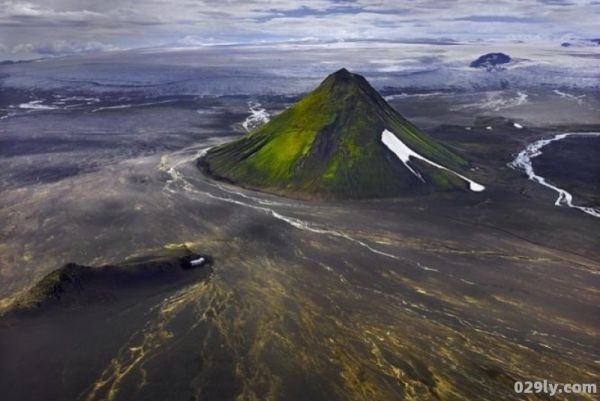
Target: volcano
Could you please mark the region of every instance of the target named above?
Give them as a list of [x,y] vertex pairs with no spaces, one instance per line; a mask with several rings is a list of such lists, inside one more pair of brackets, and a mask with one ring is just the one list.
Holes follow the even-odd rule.
[[480,192],[484,187],[466,177],[463,172],[469,167],[469,161],[435,141],[395,111],[361,75],[351,73],[344,68],[330,75],[314,90],[266,124],[235,141],[210,149],[198,162],[199,167],[209,175],[244,187],[291,195],[333,198],[375,198],[458,190]]

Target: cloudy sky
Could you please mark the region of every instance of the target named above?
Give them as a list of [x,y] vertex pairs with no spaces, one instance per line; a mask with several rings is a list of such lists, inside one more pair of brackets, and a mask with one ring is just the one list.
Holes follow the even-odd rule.
[[419,0],[405,1],[379,0],[307,0],[303,1],[241,0],[56,0],[0,1],[0,59],[19,59],[86,52],[160,46],[193,46],[224,43],[280,42],[302,40],[306,41],[377,40],[540,41],[560,41],[599,37],[600,1],[568,0]]

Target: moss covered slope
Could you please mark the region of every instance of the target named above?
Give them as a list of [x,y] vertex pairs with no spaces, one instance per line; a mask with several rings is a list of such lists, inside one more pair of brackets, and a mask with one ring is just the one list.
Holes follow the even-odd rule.
[[269,191],[342,198],[390,197],[410,193],[422,193],[440,190],[466,189],[465,182],[448,172],[417,161],[411,161],[411,166],[421,174],[425,182],[418,179],[381,141],[382,130],[388,129],[409,147],[425,157],[459,172],[468,164],[464,159],[434,141],[395,111],[370,85],[363,77],[343,69],[325,78],[319,87],[265,125],[236,141],[211,149],[199,163],[204,170],[213,176],[246,186]]

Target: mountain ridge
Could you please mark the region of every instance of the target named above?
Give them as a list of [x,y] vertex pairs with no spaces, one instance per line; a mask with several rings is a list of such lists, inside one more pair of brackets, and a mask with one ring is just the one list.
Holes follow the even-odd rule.
[[[193,252],[185,246],[165,248],[158,253],[130,259],[114,265],[91,266],[74,263],[68,263],[48,273],[19,297],[5,310],[0,310],[0,318],[5,315],[26,314],[34,314],[57,307],[70,307],[112,301],[124,298],[143,291],[158,291],[160,288],[189,280],[196,280],[206,277],[211,273],[212,257]],[[197,274],[190,274],[195,270],[202,270]]]

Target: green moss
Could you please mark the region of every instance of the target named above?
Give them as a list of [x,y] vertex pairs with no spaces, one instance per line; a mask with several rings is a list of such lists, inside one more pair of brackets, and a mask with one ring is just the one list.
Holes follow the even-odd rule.
[[395,196],[408,192],[438,190],[464,189],[464,183],[441,170],[424,166],[418,167],[428,183],[424,187],[416,178],[381,142],[381,134],[384,129],[389,129],[411,148],[426,157],[454,170],[459,170],[468,164],[466,160],[433,140],[393,110],[377,92],[360,76],[341,71],[328,77],[318,88],[268,123],[237,141],[210,150],[205,157],[204,161],[214,175],[254,187],[318,193],[328,196],[349,197],[366,197]]

